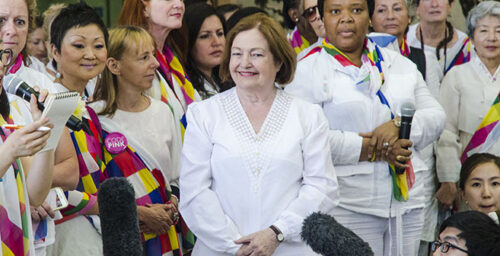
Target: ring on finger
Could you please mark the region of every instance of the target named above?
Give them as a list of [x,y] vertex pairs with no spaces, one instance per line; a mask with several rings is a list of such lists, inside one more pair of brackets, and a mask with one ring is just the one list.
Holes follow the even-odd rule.
[[402,160],[404,157],[400,155],[397,155],[396,158],[397,161],[402,161]]
[[390,145],[389,144],[388,142],[383,142],[383,144],[382,144],[384,148],[386,148]]

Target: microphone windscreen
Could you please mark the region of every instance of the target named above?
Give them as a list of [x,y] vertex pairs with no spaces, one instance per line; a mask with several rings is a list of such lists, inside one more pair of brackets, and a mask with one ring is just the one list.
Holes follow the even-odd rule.
[[367,242],[364,241],[352,231],[338,223],[332,216],[317,212],[308,216],[303,222],[301,236],[303,241],[311,247],[313,251],[324,256],[369,256],[374,254]]
[[415,107],[413,103],[409,102],[404,102],[401,106],[401,116],[412,117],[414,115],[415,111]]
[[6,91],[11,94],[16,94],[16,90],[19,84],[23,83],[23,80],[22,80],[18,77],[15,75],[8,75],[4,77],[3,80],[2,84]]
[[143,247],[139,230],[137,215],[137,209],[134,190],[130,183],[124,178],[109,178],[100,185],[98,193],[98,204],[101,222],[103,246],[103,252],[105,256],[121,256],[125,255],[138,256],[143,256]]

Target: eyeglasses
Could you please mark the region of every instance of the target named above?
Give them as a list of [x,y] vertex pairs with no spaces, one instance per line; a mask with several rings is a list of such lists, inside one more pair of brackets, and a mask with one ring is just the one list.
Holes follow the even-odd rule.
[[5,67],[7,66],[11,63],[12,59],[13,53],[11,49],[3,49],[5,50],[0,50],[0,60]]
[[309,20],[309,22],[310,22],[314,21],[317,17],[318,11],[317,13],[318,6],[315,6],[305,9],[303,13],[302,14],[303,17]]
[[431,246],[432,253],[433,252],[434,252],[439,248],[442,253],[447,253],[451,247],[457,250],[461,251],[465,253],[468,253],[468,251],[461,248],[448,242],[446,242],[434,241]]

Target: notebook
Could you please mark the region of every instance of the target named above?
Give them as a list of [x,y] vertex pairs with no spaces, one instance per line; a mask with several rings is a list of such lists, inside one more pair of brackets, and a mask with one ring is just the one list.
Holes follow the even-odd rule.
[[48,117],[50,121],[49,122],[55,126],[51,130],[50,136],[45,147],[39,152],[42,152],[48,150],[53,149],[55,150],[57,146],[67,121],[75,110],[80,96],[79,92],[60,92],[62,93],[50,94],[48,95],[44,103],[45,110],[42,113],[42,118]]

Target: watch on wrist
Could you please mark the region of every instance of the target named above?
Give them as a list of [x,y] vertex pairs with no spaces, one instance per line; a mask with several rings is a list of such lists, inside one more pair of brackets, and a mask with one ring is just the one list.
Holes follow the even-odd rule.
[[270,227],[276,235],[276,237],[277,241],[281,243],[282,242],[284,241],[284,236],[283,234],[276,226],[272,225]]
[[401,127],[401,119],[399,118],[395,118],[392,120],[394,124],[397,128],[399,128]]

